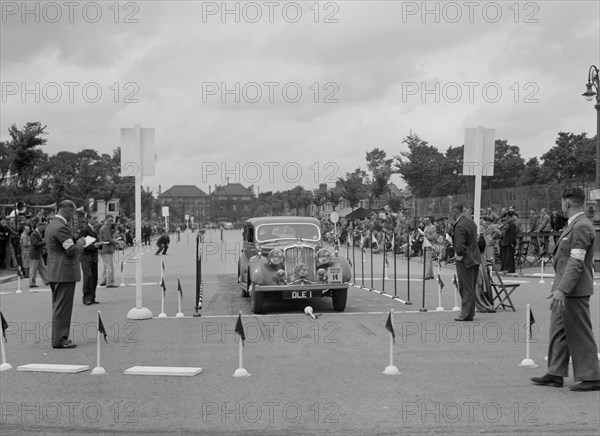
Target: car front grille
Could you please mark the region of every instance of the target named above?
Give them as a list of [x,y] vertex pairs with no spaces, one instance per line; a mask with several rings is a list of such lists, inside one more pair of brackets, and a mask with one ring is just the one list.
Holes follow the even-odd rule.
[[300,263],[305,264],[308,268],[308,275],[304,278],[311,281],[315,281],[315,256],[314,249],[310,247],[293,246],[286,249],[285,252],[285,269],[286,279],[297,279],[299,278],[294,276],[295,272],[295,267]]

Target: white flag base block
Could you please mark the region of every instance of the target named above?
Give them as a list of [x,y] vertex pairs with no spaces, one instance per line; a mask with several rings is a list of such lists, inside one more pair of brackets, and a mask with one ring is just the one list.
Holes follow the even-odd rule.
[[457,306],[456,306],[452,308],[452,311],[456,312],[461,310],[461,308]]
[[103,367],[96,367],[91,371],[91,375],[103,375],[107,373]]
[[170,367],[148,366],[135,366],[125,370],[125,375],[146,375],[179,376],[194,376],[201,373],[203,369],[199,367]]
[[396,366],[392,365],[388,365],[383,372],[383,374],[388,375],[400,375],[401,373]]
[[252,374],[249,374],[247,370],[243,368],[239,368],[237,369],[236,369],[233,375],[233,377],[241,378],[246,377],[248,377]]
[[535,368],[538,366],[532,359],[526,359],[528,358],[524,359],[523,359],[521,363],[519,365],[520,367]]
[[150,319],[154,318],[152,313],[149,309],[144,307],[140,308],[135,307],[130,310],[127,315],[127,319],[141,320],[146,319]]
[[4,363],[0,364],[0,371],[5,371],[11,369],[12,369],[12,365],[8,363]]
[[17,367],[17,371],[43,372],[68,373],[76,373],[85,371],[89,370],[89,365],[76,365],[54,364],[28,364]]
[[22,293],[22,291],[23,290],[19,289],[18,290],[17,289],[15,293],[18,294]]
[[158,318],[167,318],[167,317],[166,313],[160,313],[158,316]]
[[120,285],[121,287],[125,287],[126,285],[126,284],[122,282]]
[[176,315],[176,318],[182,318],[186,316],[182,313],[182,312],[178,312]]
[[440,307],[437,307],[435,311],[436,311],[440,312],[445,310],[442,306],[438,306]]

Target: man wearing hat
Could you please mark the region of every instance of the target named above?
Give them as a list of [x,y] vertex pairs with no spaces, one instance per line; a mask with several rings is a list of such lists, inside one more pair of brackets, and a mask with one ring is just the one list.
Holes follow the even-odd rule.
[[[545,208],[541,208],[541,214],[540,223],[538,227],[538,233],[550,233],[552,229],[551,228],[550,216],[547,213]],[[541,250],[542,254],[546,254],[548,251],[549,236],[544,236],[543,239]]]
[[75,204],[68,199],[59,204],[59,211],[49,224],[45,232],[45,239],[48,252],[48,276],[52,292],[52,305],[53,309],[52,322],[52,348],[64,349],[77,347],[69,338],[70,326],[74,294],[76,282],[81,281],[81,274],[79,257],[85,244],[85,238],[80,238],[76,241],[68,225],[76,211]]
[[596,341],[593,333],[590,312],[590,298],[593,294],[593,250],[595,238],[594,226],[584,214],[585,192],[582,188],[571,188],[565,190],[562,196],[561,203],[564,215],[569,221],[561,236],[559,243],[554,250],[553,263],[556,274],[551,291],[551,316],[549,333],[548,364],[547,374],[541,377],[535,377],[530,380],[536,385],[563,387],[563,377],[568,376],[570,358],[572,358],[573,378],[578,383],[569,388],[573,391],[600,391],[600,373]]

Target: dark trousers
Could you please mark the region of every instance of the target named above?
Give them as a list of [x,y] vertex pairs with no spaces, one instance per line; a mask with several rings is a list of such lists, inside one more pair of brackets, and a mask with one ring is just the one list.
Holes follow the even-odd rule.
[[511,244],[506,246],[500,246],[501,254],[501,271],[506,271],[510,273],[515,273],[515,259],[514,248]]
[[83,303],[91,303],[95,301],[96,297],[96,290],[98,282],[98,264],[99,263],[87,260],[82,257],[81,260],[81,264],[83,276]]
[[74,294],[76,282],[50,282],[52,293],[52,305],[53,309],[52,320],[52,345],[57,346],[61,345],[68,341],[72,312]]
[[167,254],[167,251],[169,246],[166,244],[162,245],[161,244],[155,254],[158,255],[162,253],[163,254]]
[[600,380],[600,375],[596,342],[593,334],[589,306],[589,297],[566,297],[564,309],[562,312],[552,310],[549,333],[548,362],[548,374],[564,377],[568,376],[569,357],[572,357],[574,381],[587,381]]
[[479,265],[467,268],[461,261],[456,262],[456,266],[459,288],[459,292],[462,301],[461,318],[466,319],[473,319],[475,313],[476,295],[476,287]]

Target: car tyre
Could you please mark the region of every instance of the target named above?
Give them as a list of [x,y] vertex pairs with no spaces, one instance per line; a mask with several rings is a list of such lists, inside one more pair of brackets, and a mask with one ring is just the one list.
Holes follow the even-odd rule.
[[251,311],[256,314],[260,314],[264,312],[263,306],[264,300],[264,294],[261,292],[256,292],[256,288],[254,283],[250,283],[249,292],[251,300]]
[[344,290],[338,290],[334,291],[332,298],[333,302],[334,310],[337,311],[341,312],[345,310],[347,299],[347,289],[342,289]]

